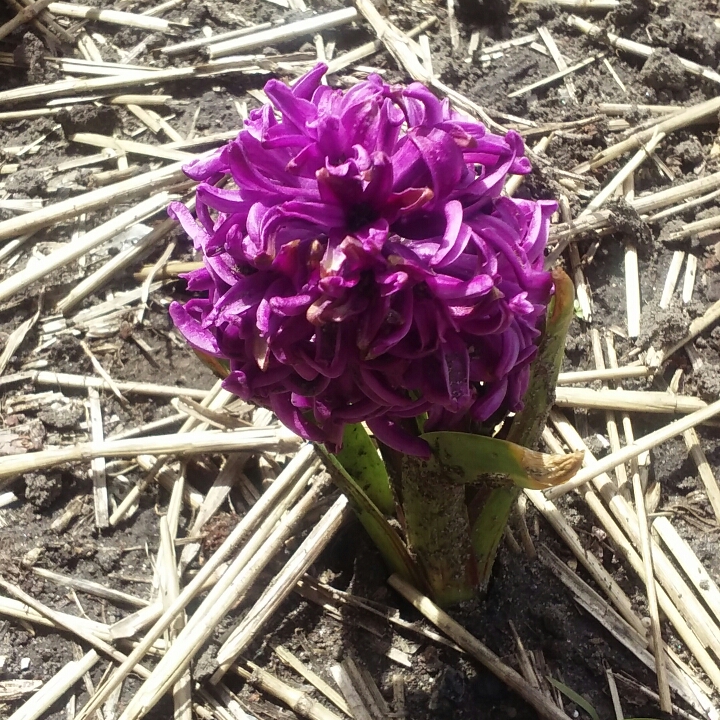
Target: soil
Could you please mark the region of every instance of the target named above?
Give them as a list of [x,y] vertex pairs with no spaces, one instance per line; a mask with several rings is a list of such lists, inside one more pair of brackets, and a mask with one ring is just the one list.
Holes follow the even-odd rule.
[[[659,49],[649,60],[611,51],[608,57],[623,89],[600,61],[571,76],[578,103],[573,102],[562,81],[510,99],[507,93],[557,71],[553,59],[524,44],[487,63],[465,61],[470,34],[480,32],[480,48],[547,27],[571,65],[605,48],[567,26],[567,12],[547,1],[511,7],[509,0],[457,0],[461,48],[451,49],[445,3],[388,1],[381,9],[398,25],[407,30],[432,13],[441,20],[429,36],[434,68],[441,81],[484,107],[497,121],[510,122],[513,115],[540,124],[595,116],[598,102],[690,105],[718,95],[718,85],[684,71],[679,56],[717,70],[720,62],[720,33],[716,0],[621,0],[616,10],[590,18],[605,29]],[[54,609],[112,623],[134,609],[56,586],[31,572],[35,566],[96,581],[141,597],[150,596],[151,557],[158,549],[158,509],[167,508],[168,494],[153,487],[142,494],[138,510],[116,529],[95,531],[87,463],[76,463],[52,471],[27,474],[11,486],[18,500],[0,511],[0,574]],[[392,707],[392,678],[400,674],[406,683],[406,717],[416,720],[483,720],[536,718],[535,713],[491,674],[449,648],[397,630],[360,611],[344,611],[338,620],[299,596],[292,595],[247,656],[298,687],[299,679],[275,658],[269,647],[280,641],[325,677],[335,661],[348,655],[368,669]],[[503,546],[485,597],[454,609],[451,614],[509,664],[518,666],[510,623],[547,673],[585,697],[603,718],[614,717],[605,674],[607,666],[654,688],[654,676],[575,604],[570,594],[545,566]],[[620,328],[617,343],[622,365],[635,349],[672,343],[720,294],[720,246],[689,240],[669,248],[657,227],[649,228],[618,205],[621,230],[604,238],[586,272],[594,303],[593,328]],[[152,293],[143,321],[138,323],[132,310],[104,337],[65,333],[44,349],[41,324],[32,328],[4,375],[30,368],[94,375],[93,365],[79,343],[83,338],[115,381],[132,380],[210,388],[215,379],[178,338],[166,314],[169,299],[186,295],[179,279]],[[76,132],[130,133],[141,126],[122,106],[82,104],[55,117],[0,122],[0,166],[17,162],[18,170],[0,177],[0,189],[13,199],[60,200],[89,186],[87,172],[65,170],[60,184],[50,171],[61,163],[96,151],[67,139]],[[31,382],[1,384],[0,439],[16,431],[11,452],[60,445],[86,438],[84,395],[56,388],[34,388]],[[652,452],[651,480],[661,484],[660,510],[671,510],[674,524],[719,582],[718,527],[683,441],[672,440]],[[213,133],[239,127],[236,101],[258,104],[248,91],[261,88],[268,74],[169,84],[171,123],[181,135]],[[347,524],[310,573],[335,587],[401,610],[402,616],[415,622],[419,617],[387,587],[383,562],[357,523]],[[6,618],[0,620],[0,679],[50,679],[74,654],[72,638]],[[562,173],[589,159],[616,137],[605,120],[557,134],[517,196],[540,198],[567,192],[575,215],[586,202],[562,186]],[[710,154],[718,129],[715,122],[674,133],[657,153],[673,180],[656,163],[645,163],[634,176],[637,195],[720,171],[720,156]],[[119,247],[104,249],[0,303],[0,344],[41,306],[48,308]],[[205,25],[217,33],[279,18],[284,11],[267,1],[189,0],[163,17],[191,22],[178,39],[194,38]],[[47,47],[33,31],[22,28],[0,42],[21,66],[0,70],[0,90],[56,80],[61,74],[46,56],[64,51]],[[694,341],[694,362],[678,352],[662,376],[668,381],[679,366],[685,371],[682,392],[714,400],[720,392],[720,330],[714,329]],[[565,514],[644,614],[646,601],[637,577],[624,565],[579,498],[567,496],[560,503]],[[104,392],[101,405],[107,437],[176,412],[167,401],[132,397],[127,404]],[[674,249],[684,249],[698,257],[698,275],[692,304],[682,306],[677,292],[669,311],[656,310]],[[625,322],[624,247],[630,240],[639,246],[643,333],[636,344],[621,337]],[[91,27],[104,37],[100,52],[110,62],[148,38],[145,31],[95,23]],[[588,324],[577,319],[569,336],[565,370],[594,367]],[[3,261],[3,276],[23,266],[31,253],[44,253],[79,229],[68,222],[37,234],[12,269]],[[230,676],[227,683],[257,718],[295,716]],[[372,39],[365,22],[323,33],[339,53]],[[619,687],[626,716],[662,717],[657,705],[623,685]],[[529,510],[535,544],[545,544],[566,561],[571,555],[549,527]],[[117,502],[142,475],[138,468],[120,466],[111,476],[110,489]],[[83,303],[88,308],[123,290],[137,287],[134,267]],[[157,52],[166,39],[153,36],[136,62],[160,67],[180,63]],[[699,432],[713,471],[720,474],[720,433],[704,427]],[[391,81],[408,81],[390,56],[382,51],[366,61]],[[211,459],[188,463],[187,479],[204,492],[212,479]],[[604,414],[577,413],[576,421],[590,439],[605,434]],[[621,159],[591,173],[587,188],[598,188],[626,161]],[[664,416],[633,415],[638,436],[667,423]],[[80,515],[58,531],[52,528],[71,503],[80,499]],[[177,231],[164,241],[177,240],[173,259],[192,259],[188,242]],[[701,205],[673,218],[682,225],[718,210]],[[411,653],[411,668],[402,667],[383,655],[391,646]],[[307,38],[263,50],[267,54],[311,49]],[[219,627],[209,653],[244,611],[240,607]],[[342,6],[337,0],[309,0],[313,10],[326,11]],[[38,397],[22,406],[18,395],[55,391],[47,403]],[[166,699],[149,716],[164,719],[173,711]],[[663,630],[674,651],[688,657],[668,626]],[[44,718],[65,718],[66,696]],[[571,717],[585,717],[584,711],[566,698],[564,707]],[[139,685],[133,677],[123,686],[121,705]],[[19,158],[4,149],[21,147],[45,139]],[[110,216],[105,212],[87,214],[87,229]],[[232,508],[215,530],[222,535],[234,521]],[[634,125],[649,117],[638,109],[625,116]],[[0,717],[8,717],[19,703],[0,705]],[[230,507],[243,507],[242,494],[233,490]],[[190,513],[182,513],[180,536],[191,524]],[[121,7],[141,12],[145,5],[130,0]],[[206,665],[201,658],[193,672],[202,680]],[[96,685],[103,674],[100,663],[90,675]],[[650,388],[649,381],[635,380],[627,388]],[[88,697],[84,686],[78,689],[78,708]],[[0,4],[0,25],[12,14]],[[145,262],[153,263],[165,248],[157,248]],[[142,142],[166,142],[143,133]],[[582,256],[594,238],[579,243]],[[0,220],[13,216],[0,205]],[[250,474],[260,489],[260,473]]]

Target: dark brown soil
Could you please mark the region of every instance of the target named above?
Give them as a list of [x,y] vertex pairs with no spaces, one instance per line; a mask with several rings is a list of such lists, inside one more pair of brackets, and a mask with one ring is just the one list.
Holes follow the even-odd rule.
[[[607,30],[662,49],[647,61],[620,53],[607,56],[628,91],[624,93],[601,62],[572,75],[579,104],[570,101],[562,81],[510,100],[506,93],[556,72],[554,61],[525,44],[488,63],[464,62],[471,32],[480,31],[481,47],[547,27],[572,64],[604,48],[566,26],[567,13],[547,1],[511,9],[507,0],[459,0],[461,49],[451,49],[444,3],[389,1],[383,6],[390,19],[407,30],[433,12],[441,21],[430,36],[434,67],[441,80],[483,106],[502,123],[507,113],[540,123],[574,120],[595,115],[597,102],[688,104],[716,96],[719,86],[684,72],[677,55],[717,69],[720,62],[720,33],[716,0],[622,0],[616,11],[592,18]],[[365,665],[390,701],[393,674],[405,678],[407,717],[416,720],[531,719],[537,715],[492,675],[455,652],[413,634],[404,635],[367,615],[348,611],[339,622],[298,596],[291,596],[248,656],[297,685],[299,679],[274,659],[268,642],[282,642],[326,677],[329,666],[347,654]],[[75,615],[80,611],[72,595],[31,573],[31,565],[94,580],[148,598],[150,587],[136,580],[153,577],[149,558],[158,548],[157,506],[166,507],[168,494],[153,487],[142,496],[140,508],[125,525],[100,534],[94,530],[87,464],[75,464],[50,472],[29,474],[12,486],[19,501],[0,511],[0,573],[49,606]],[[516,663],[509,622],[513,621],[526,648],[544,660],[548,673],[588,699],[602,718],[614,717],[604,672],[607,666],[654,688],[654,676],[587,615],[545,567],[503,547],[486,598],[453,610],[453,616],[511,665]],[[656,311],[673,248],[631,217],[623,231],[605,238],[586,272],[593,295],[595,328],[625,327],[624,245],[629,239],[640,245],[643,333],[638,345],[661,345],[682,335],[690,321],[720,297],[720,249],[688,241],[678,246],[699,256],[694,302],[683,308],[677,296],[668,312]],[[40,198],[51,203],[87,186],[83,171],[68,172],[64,188],[50,189],[46,169],[96,151],[66,140],[74,132],[133,131],[139,124],[123,107],[82,104],[52,119],[0,121],[0,165],[19,162],[18,172],[0,178],[0,188],[12,198]],[[167,299],[185,292],[180,280],[153,294],[143,325],[134,324],[131,312],[121,334],[87,340],[113,378],[209,388],[214,379],[174,334],[166,313]],[[673,522],[719,581],[718,528],[683,442],[674,440],[653,452],[651,478],[662,485],[661,508],[676,508]],[[258,104],[246,91],[263,87],[266,74],[179,83],[164,88],[174,96],[172,124],[184,137],[193,125],[201,136],[239,126],[235,100]],[[401,609],[404,618],[419,619],[386,585],[383,563],[357,523],[349,524],[311,571],[340,589]],[[74,655],[70,638],[0,618],[0,679],[29,678],[48,679]],[[570,170],[608,144],[614,136],[603,121],[556,136],[546,153],[551,163],[538,165],[517,194],[540,198],[567,191],[575,213],[582,208],[578,198],[561,187],[556,169]],[[284,11],[264,0],[189,2],[165,15],[170,20],[191,19],[183,38],[197,37],[202,25],[218,33],[249,23],[278,19]],[[8,415],[7,402],[33,385],[0,385],[0,428],[36,422],[46,446],[63,443],[85,419],[81,395],[63,391],[69,401]],[[720,156],[710,157],[717,123],[678,132],[657,152],[679,183],[720,170]],[[0,43],[26,69],[1,67],[0,90],[59,79],[56,67],[45,59],[49,49],[31,31],[19,30]],[[64,295],[88,270],[72,266],[0,304],[0,343],[35,311],[42,291],[45,308]],[[93,367],[78,343],[83,336],[66,335],[47,350],[36,351],[41,332],[37,326],[29,334],[5,374],[44,360],[46,369],[93,375]],[[663,374],[668,382],[678,365],[686,370],[683,392],[717,400],[720,389],[720,330],[714,329],[693,343],[702,366],[694,368],[681,352]],[[561,504],[576,528],[645,614],[645,601],[637,578],[623,565],[579,499],[569,495]],[[127,407],[108,392],[102,397],[106,436],[174,413],[168,402],[134,399]],[[578,320],[571,328],[565,370],[594,367],[588,325]],[[148,35],[141,30],[94,24],[107,40],[107,60],[118,61],[110,46],[129,51]],[[294,717],[236,679],[227,680],[257,717]],[[79,602],[88,616],[111,624],[130,610],[78,593]],[[372,38],[365,23],[324,33],[324,41],[336,40],[338,54]],[[622,699],[627,716],[662,717],[656,705],[622,686]],[[636,194],[669,186],[670,181],[650,162],[636,172]],[[87,498],[82,515],[60,534],[49,528],[75,497]],[[720,436],[715,429],[699,431],[714,472],[720,472]],[[367,61],[392,81],[407,81],[390,56],[381,52]],[[35,247],[68,240],[75,227],[67,223],[37,234]],[[546,544],[565,560],[571,555],[542,520],[535,543]],[[635,432],[643,435],[668,421],[665,416],[634,416]],[[154,49],[166,42],[161,37],[136,61],[160,67],[172,63]],[[412,668],[400,667],[382,654],[390,646],[412,652]],[[208,489],[208,470],[191,462],[187,479],[201,490]],[[27,145],[45,134],[47,139],[19,160],[1,149]],[[105,287],[115,292],[138,286],[129,271]],[[588,435],[605,434],[603,414],[588,416]],[[621,167],[616,161],[593,173],[598,187]],[[677,215],[680,225],[705,216],[706,206]],[[342,6],[337,0],[310,0],[313,10],[324,11]],[[174,259],[190,259],[188,243],[179,234]],[[307,49],[308,37],[266,52]],[[618,338],[618,351],[624,362],[635,345]],[[153,718],[170,717],[169,701],[153,710]],[[64,698],[46,718],[65,718]],[[110,486],[119,499],[128,487],[116,478]],[[218,632],[216,642],[242,612],[240,607]],[[585,718],[585,713],[566,700],[568,715]],[[668,627],[665,635],[682,656],[685,652]],[[123,700],[139,685],[133,678],[124,685]],[[0,717],[8,717],[17,703],[0,707]],[[85,302],[88,307],[105,299],[105,291]],[[122,7],[141,12],[145,4],[129,2]],[[641,123],[647,116],[635,111],[627,120]],[[12,16],[0,3],[0,24]],[[140,471],[129,470],[126,481],[136,483]],[[102,214],[88,216],[87,227],[94,227]],[[190,515],[182,515],[181,533],[190,525]],[[647,381],[633,381],[626,387],[647,387]],[[78,687],[78,708],[88,695]],[[203,677],[202,659],[194,672]],[[97,684],[101,665],[91,675]],[[0,208],[0,220],[12,216]],[[139,344],[153,348],[149,357]],[[579,247],[583,255],[592,238]]]

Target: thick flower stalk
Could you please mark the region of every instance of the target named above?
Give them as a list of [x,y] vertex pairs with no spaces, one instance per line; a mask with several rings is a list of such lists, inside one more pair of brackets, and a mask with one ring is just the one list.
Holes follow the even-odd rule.
[[283,423],[307,439],[324,442],[333,452],[340,448],[345,425],[365,421],[379,440],[400,452],[429,457],[430,447],[407,428],[408,420],[423,415],[425,431],[462,429],[521,409],[539,331],[552,289],[551,275],[543,270],[543,255],[554,202],[509,199],[500,195],[506,175],[530,172],[521,137],[510,131],[503,137],[489,133],[482,124],[461,117],[418,82],[405,87],[385,84],[376,74],[345,92],[320,83],[326,68],[320,64],[291,87],[272,79],[264,89],[271,103],[253,111],[238,137],[219,150],[187,165],[186,173],[198,182],[195,219],[181,203],[172,204],[170,211],[182,224],[203,257],[204,267],[187,275],[188,289],[202,296],[169,308],[176,325],[198,351],[230,362],[225,387],[241,397],[272,409]]

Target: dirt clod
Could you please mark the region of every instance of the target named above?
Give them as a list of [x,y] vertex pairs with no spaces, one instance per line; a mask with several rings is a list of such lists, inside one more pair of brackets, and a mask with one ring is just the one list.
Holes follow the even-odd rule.
[[666,48],[662,48],[654,51],[644,64],[641,73],[641,79],[648,86],[656,90],[662,90],[681,91],[685,85],[686,79],[686,71],[675,54]]
[[45,509],[49,507],[60,497],[63,488],[62,477],[60,473],[28,473],[24,475],[25,485],[25,499],[38,509]]
[[47,426],[60,430],[66,430],[74,428],[80,420],[85,414],[84,408],[82,403],[78,401],[73,401],[69,403],[52,407],[41,410],[38,414],[38,418]]
[[97,107],[90,105],[83,105],[73,108],[72,111],[63,109],[56,117],[62,128],[64,133],[67,138],[77,133],[89,132],[111,136],[119,121],[115,108],[111,106],[103,106]]

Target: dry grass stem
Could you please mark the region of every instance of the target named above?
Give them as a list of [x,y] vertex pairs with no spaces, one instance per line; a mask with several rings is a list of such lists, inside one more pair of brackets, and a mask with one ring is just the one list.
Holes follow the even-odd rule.
[[707,232],[713,242],[716,234],[708,232],[720,228],[720,221],[717,216],[714,216],[685,224],[682,228],[667,235],[667,242],[676,242],[692,236],[696,234],[700,234],[700,242],[703,243],[703,234]]
[[660,309],[668,309],[679,278],[681,270],[685,257],[685,251],[674,251],[672,257],[659,303]]
[[622,379],[647,377],[653,374],[653,369],[643,365],[630,365],[625,367],[613,368],[606,368],[594,370],[561,372],[558,377],[558,385],[566,385],[581,384],[599,381],[603,382]]
[[9,479],[21,474],[44,468],[54,467],[63,463],[90,460],[96,457],[133,457],[140,454],[163,455],[191,455],[209,452],[217,453],[249,451],[289,451],[298,446],[299,438],[279,427],[263,429],[245,428],[229,432],[206,431],[195,433],[189,438],[178,434],[114,441],[107,440],[98,444],[90,442],[15,456],[0,457],[0,486]]
[[[22,602],[0,595],[0,614],[12,618],[44,627],[55,628],[61,627]],[[91,634],[109,643],[113,643],[115,639],[111,632],[111,628],[105,624],[65,613],[55,611],[55,615],[62,618],[64,623],[72,628],[75,633]]]
[[660,701],[660,709],[664,712],[672,713],[672,708],[665,656],[665,645],[663,640],[659,614],[653,562],[653,555],[643,486],[637,459],[632,462],[633,476],[632,480],[635,508],[637,515],[641,555],[643,564],[643,577],[646,589],[647,604],[651,625],[650,627],[653,641],[653,649]]
[[52,2],[49,7],[50,12],[62,16],[90,20],[142,29],[151,32],[172,32],[174,26],[181,25],[163,19],[132,13],[62,2]]
[[[263,31],[273,27],[273,23],[269,22],[259,24],[250,26],[227,32],[191,40],[180,43],[165,46],[160,48],[160,52],[167,55],[177,55],[191,52],[207,45],[224,41]],[[284,24],[283,20],[277,24]]]
[[628,94],[628,90],[626,86],[621,79],[613,67],[609,59],[607,57],[603,59],[603,63],[607,69],[613,79],[624,94],[626,95]]
[[[615,452],[621,449],[617,420],[613,411],[605,411],[605,417],[606,425],[611,451]],[[600,333],[597,328],[591,328],[591,335],[592,345],[596,368],[601,369],[605,369],[605,361]],[[618,489],[622,491],[628,480],[625,465],[621,464],[616,467],[614,471],[616,476]],[[617,358],[610,357],[611,368],[617,367],[617,363],[612,361]],[[603,382],[603,390],[607,389],[607,384]]]
[[[672,596],[658,585],[657,592],[660,607],[696,660],[717,688],[720,681],[720,669],[706,649],[711,643],[707,638],[707,626],[703,625],[704,620],[698,620],[683,604],[683,590],[672,589]],[[585,489],[581,494],[601,524],[638,576],[642,576],[643,570],[642,559],[630,543],[626,535],[608,512],[599,497],[592,491]],[[630,527],[620,507],[610,504],[616,516],[626,529]],[[688,602],[697,608],[697,602],[688,587],[684,586],[685,597],[691,596]],[[658,547],[656,558],[663,558],[667,570],[667,561]],[[606,483],[611,482],[606,475],[602,482]],[[708,616],[701,608],[700,615]],[[655,667],[652,659],[648,667]],[[688,612],[691,618],[686,623]],[[593,613],[600,619],[600,614]],[[679,607],[686,612],[681,613]],[[604,488],[611,487],[606,484]]]
[[371,26],[376,35],[401,68],[404,68],[413,79],[427,83],[433,82],[433,78],[424,67],[413,48],[413,41],[401,30],[392,23],[386,20],[370,0],[356,0],[356,4],[359,11]]
[[720,591],[714,581],[690,546],[680,535],[667,517],[659,516],[652,521],[652,529],[660,538],[693,585],[698,596],[702,598],[717,620],[720,621]]
[[[379,51],[382,47],[382,43],[379,39],[364,44],[339,56],[328,63],[328,75],[336,73],[363,59],[368,57]],[[436,16],[432,16],[408,31],[407,36],[410,38],[415,38],[438,22]]]
[[707,402],[691,396],[683,396],[661,391],[638,391],[607,389],[598,391],[587,388],[565,387],[557,387],[556,403],[558,407],[584,408],[594,410],[610,410],[632,412],[671,413],[694,413],[707,407]]
[[634,338],[640,335],[640,271],[638,264],[637,246],[630,241],[625,248],[625,296],[628,338]]
[[642,216],[676,204],[689,199],[720,188],[720,171],[700,179],[691,181],[657,192],[634,198],[631,203],[632,207]]
[[625,115],[635,111],[646,113],[660,115],[667,115],[673,112],[678,112],[684,110],[683,106],[660,105],[635,104],[631,103],[598,103],[597,107],[599,112],[610,116]]
[[248,662],[249,672],[238,666],[234,668],[236,672],[250,684],[280,700],[300,716],[312,720],[340,720],[340,717],[310,697],[305,693],[285,683],[275,676],[251,662]]
[[640,149],[659,132],[667,135],[677,130],[685,128],[694,124],[711,118],[715,119],[720,108],[720,96],[690,107],[671,117],[661,121],[656,125],[630,136],[626,139],[601,151],[590,161],[575,168],[575,172],[585,172],[602,166],[613,160],[618,158],[631,151]]
[[[657,589],[659,605],[715,686],[720,688],[720,670],[705,648],[712,649],[716,654],[720,644],[720,630],[659,546],[653,541],[652,545],[655,574],[660,583]],[[585,488],[582,492],[583,497],[606,531],[640,577],[644,571],[642,559],[636,550],[640,545],[637,515],[626,500],[617,491],[614,484],[605,471],[611,468],[602,467],[602,472],[593,472],[595,486],[612,511],[612,517],[594,491]],[[581,437],[565,418],[552,410],[551,420],[572,450],[584,450],[586,469],[594,471],[604,465],[604,460],[597,461],[586,447]]]
[[[190,537],[198,536],[207,522],[220,507],[227,497],[233,486],[237,481],[238,476],[248,459],[248,454],[236,454],[229,456],[205,497],[203,502],[188,533]],[[181,572],[190,564],[200,550],[201,543],[189,543],[183,548],[179,564]]]
[[[46,371],[26,371],[12,375],[8,375],[0,381],[0,387],[7,386],[16,382],[30,381],[37,385],[71,389],[82,389],[93,388],[107,390],[112,389],[108,383],[96,377]],[[208,390],[139,382],[116,381],[115,385],[122,393],[171,398],[180,396],[203,400],[208,394]]]
[[601,561],[586,549],[578,535],[569,524],[558,508],[539,491],[531,490],[524,490],[525,494],[571,550],[573,554],[608,597],[624,619],[640,636],[645,637],[647,630],[635,613],[631,600],[604,567]]
[[528,655],[524,645],[518,633],[514,623],[510,619],[509,625],[516,647],[516,655],[522,674],[528,683],[537,689],[540,689],[540,685],[532,663]]
[[40,108],[38,109],[30,109],[4,112],[0,113],[0,122],[5,121],[10,121],[26,119],[37,117],[42,117],[55,115],[61,111],[61,108]]
[[32,569],[35,574],[61,587],[71,588],[109,601],[115,604],[128,605],[135,607],[146,607],[150,602],[136,596],[106,586],[96,582],[54,572],[44,568],[34,567]]
[[[124,663],[113,673],[82,710],[77,720],[86,720],[107,698],[132,670],[133,665],[141,660],[155,642],[173,622],[175,618],[200,591],[239,546],[247,541],[260,526],[270,524],[274,519],[272,511],[284,496],[287,502],[289,492],[294,498],[295,493],[290,492],[293,487],[303,489],[308,480],[307,471],[313,472],[311,465],[315,458],[314,448],[310,445],[305,445],[298,452],[270,487],[242,519],[218,549],[202,567],[196,576],[184,587],[179,596],[155,623]],[[280,505],[281,511],[286,506]]]
[[[586,322],[590,322],[592,318],[592,305],[588,286],[585,277],[579,252],[577,245],[573,243],[569,247],[569,256],[572,273],[572,277],[575,285],[575,293],[581,317]],[[559,199],[559,204],[561,216],[566,223],[571,222],[571,212],[569,198],[565,195],[561,195]]]
[[[642,216],[673,205],[706,192],[716,190],[720,185],[720,171],[701,179],[695,180],[660,191],[637,197],[626,198],[631,207]],[[550,238],[561,241],[568,241],[589,231],[606,232],[611,229],[611,213],[605,209],[587,215],[579,216],[570,222],[565,222],[551,227]],[[553,251],[553,256],[558,251]]]
[[[39,17],[31,18],[30,22],[39,34],[43,36],[50,47],[61,47],[63,43],[71,46],[75,39],[70,35],[52,19],[47,10],[40,10]],[[22,12],[33,3],[28,0],[23,0],[23,3],[16,0],[7,0],[7,4],[17,12]]]
[[346,496],[340,496],[297,549],[280,573],[275,577],[265,591],[239,625],[218,651],[217,658],[219,669],[211,679],[216,683],[238,656],[254,638],[273,613],[292,591],[294,587],[329,542],[348,516],[348,502]]
[[[180,593],[180,579],[176,562],[174,543],[177,530],[177,519],[179,515],[180,498],[182,494],[181,482],[177,482],[174,490],[167,516],[161,516],[159,521],[160,531],[160,547],[157,558],[157,568],[161,593],[163,610],[167,610],[177,599]],[[193,720],[192,705],[192,678],[190,672],[186,669],[173,688],[174,720]],[[175,640],[185,624],[186,619],[184,612],[179,612],[168,630],[168,635],[171,643]],[[170,516],[174,505],[176,510],[174,519]]]
[[455,10],[455,0],[447,0],[446,4],[447,8],[447,13],[451,45],[454,50],[458,49],[460,45],[460,35]]
[[64,98],[63,103],[67,103],[67,98],[78,94],[91,93],[96,96],[114,95],[117,90],[140,86],[151,86],[160,83],[246,72],[257,72],[262,67],[273,68],[278,60],[276,55],[269,59],[264,56],[243,56],[239,58],[230,58],[226,61],[217,61],[191,66],[139,72],[133,71],[118,76],[83,79],[65,80],[47,84],[37,84],[0,92],[0,106],[25,101],[35,101],[56,98]]
[[[568,66],[565,60],[549,30],[544,26],[538,27],[538,33],[545,44],[550,54],[557,66],[559,71],[567,70]],[[574,83],[569,76],[565,76],[564,81],[567,92],[570,98],[575,105],[579,104]]]
[[[659,696],[649,688],[644,686],[633,679],[619,672],[615,677],[619,681],[634,691],[654,702],[659,702]],[[700,705],[695,697],[693,702],[687,702],[701,713],[701,717],[706,719],[711,718],[717,718],[717,711],[708,701],[707,705]],[[699,720],[699,716],[691,714],[682,708],[673,704],[673,713],[684,720]]]
[[125,709],[119,720],[138,720],[153,708],[184,672],[196,654],[214,630],[217,624],[246,592],[298,525],[305,515],[318,501],[324,490],[324,483],[313,485],[281,521],[277,525],[260,547],[255,547],[252,543],[245,546],[191,617],[179,636]]
[[695,254],[690,253],[687,255],[686,270],[683,283],[682,294],[682,300],[683,304],[688,304],[692,301],[697,271],[698,259]]
[[548,720],[567,720],[567,715],[560,710],[512,668],[506,665],[484,645],[431,601],[397,575],[392,575],[388,581],[391,586],[437,627],[527,702],[535,709],[539,716]]
[[69,137],[70,141],[90,145],[94,147],[110,148],[119,151],[120,153],[135,154],[169,160],[186,162],[193,159],[194,155],[174,148],[167,148],[161,145],[152,145],[131,140],[121,139],[94,133],[77,133]]
[[659,144],[665,137],[665,133],[659,132],[650,139],[612,179],[607,185],[588,205],[581,215],[589,214],[601,208],[608,200],[614,196],[617,191],[623,184],[654,151]]
[[624,720],[625,716],[622,706],[614,674],[611,668],[607,667],[606,670],[606,676],[608,681],[608,685],[615,715],[615,720]]
[[701,316],[690,323],[688,334],[668,349],[662,350],[656,361],[658,365],[664,362],[678,350],[714,324],[720,319],[720,300],[718,300]]
[[367,708],[366,708],[360,695],[354,686],[346,670],[343,666],[339,664],[331,667],[330,671],[336,683],[340,688],[342,693],[351,712],[351,716],[357,720],[375,720]]
[[13,18],[0,26],[0,40],[4,39],[22,25],[30,22],[36,18],[40,12],[46,8],[50,4],[51,0],[38,0],[22,10]]
[[213,58],[219,58],[243,52],[254,48],[267,46],[306,35],[312,35],[320,31],[351,22],[358,17],[357,9],[349,7],[278,26],[243,36],[234,38],[211,44],[207,48],[209,56]]
[[[627,462],[641,454],[699,424],[716,416],[720,411],[720,400],[711,404],[638,439],[621,450],[610,454],[595,463],[591,463],[586,467],[580,470],[573,479],[545,492],[548,498],[555,499],[612,469],[619,464]],[[615,391],[621,394],[630,394],[629,391]]]
[[686,211],[687,210],[709,203],[720,195],[720,190],[716,190],[692,200],[688,200],[651,215],[645,221],[649,223],[654,223],[666,218]]
[[352,718],[352,714],[348,705],[340,693],[339,693],[291,652],[281,645],[277,645],[273,649],[282,662],[293,669],[313,686],[348,717]]
[[[611,10],[616,8],[620,5],[620,0],[555,0],[554,4],[561,7],[571,8],[575,10],[585,10],[589,11],[606,10]],[[520,0],[521,3],[529,5],[541,4],[541,0]]]
[[[148,470],[148,474],[134,487],[128,493],[110,518],[110,524],[114,526],[130,512],[135,508],[140,495],[155,477],[172,495],[171,500],[176,497],[176,489],[182,483],[184,499],[189,506],[194,509],[201,507],[204,502],[203,496],[195,491],[184,481],[184,477],[175,475],[166,464],[166,458],[140,455],[136,459],[141,468]],[[227,398],[227,393],[221,389],[221,381],[217,381],[213,389],[206,394],[202,401],[201,407],[221,406]],[[191,417],[187,417],[177,434],[181,435],[194,431],[207,430],[208,425],[198,425],[196,420]]]
[[360,609],[402,629],[419,635],[430,640],[435,643],[449,647],[458,652],[462,652],[462,649],[441,635],[433,631],[416,625],[399,618],[395,610],[358,597],[350,593],[344,592],[325,584],[319,583],[306,576],[296,585],[296,591],[303,597],[317,604],[330,614],[340,620],[344,616],[336,610],[335,603]]
[[[598,26],[574,15],[570,15],[566,20],[569,25],[594,38],[606,43],[615,48],[629,53],[639,57],[648,58],[656,51],[653,47],[622,38],[615,34],[602,29]],[[687,71],[716,83],[720,83],[720,74],[709,68],[679,56],[677,56],[679,61]]]
[[4,373],[6,367],[21,345],[28,333],[34,326],[38,319],[40,314],[40,306],[36,313],[19,325],[8,337],[0,357],[0,376]]
[[[105,207],[120,199],[124,201],[151,190],[156,191],[185,179],[181,169],[181,162],[148,173],[62,201],[27,214],[20,218],[12,218],[0,222],[0,240],[8,239],[61,222],[87,212]],[[127,212],[137,214],[137,208],[133,208]],[[158,192],[153,198],[160,197]]]
[[[601,624],[609,633],[638,658],[645,666],[654,672],[655,666],[654,656],[647,649],[649,645],[645,630],[640,634],[599,595],[559,558],[546,547],[541,545],[539,552],[541,560],[563,583],[574,594],[576,602]],[[669,666],[669,681],[672,689],[685,699],[690,705],[702,712],[702,708],[693,691],[688,687],[687,676],[682,668],[674,663],[670,649],[666,648],[668,659],[673,661]]]
[[515,91],[508,93],[507,97],[510,98],[516,97],[553,83],[591,64],[604,57],[603,53],[597,55],[593,55],[575,64],[557,72],[538,81],[525,86]]
[[12,680],[0,681],[0,703],[11,702],[19,699],[28,694],[36,692],[43,685],[43,681],[39,680]]
[[50,707],[82,678],[99,660],[99,656],[95,650],[91,650],[79,660],[74,660],[69,662],[33,696],[8,718],[8,720],[37,720],[45,716]]
[[[108,503],[108,496],[104,457],[98,457],[91,460],[91,475],[93,483],[93,494],[95,513],[95,523],[97,528],[105,528],[109,526]],[[92,442],[97,443],[102,443],[104,439],[102,412],[99,393],[95,388],[88,388],[88,403]]]
[[717,523],[720,525],[720,488],[705,454],[700,443],[700,440],[695,429],[691,429],[682,434],[690,456],[696,464],[700,478],[704,486]]
[[174,220],[168,219],[146,233],[140,240],[111,258],[96,271],[89,275],[74,287],[56,306],[56,311],[62,314],[67,314],[72,310],[84,299],[101,288],[111,279],[117,277],[119,272],[141,259],[152,251],[155,245],[167,235],[176,225]]
[[[79,638],[117,662],[122,662],[126,660],[126,656],[114,648],[111,644],[91,633],[83,633],[74,622],[70,622],[65,619],[69,616],[56,612],[33,598],[16,586],[0,578],[0,588],[13,595],[21,602],[47,618],[53,625],[79,637]],[[148,677],[150,673],[146,668],[137,664],[134,669],[135,673],[142,677]]]

